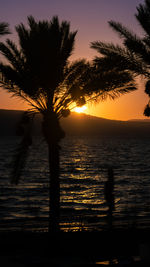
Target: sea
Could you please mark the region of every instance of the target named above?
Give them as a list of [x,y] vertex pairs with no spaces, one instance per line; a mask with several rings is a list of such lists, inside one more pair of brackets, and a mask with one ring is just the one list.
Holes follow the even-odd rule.
[[[101,231],[110,227],[108,217],[108,204],[105,198],[104,188],[108,177],[108,169],[112,168],[114,173],[114,206],[112,214],[112,227],[117,228],[149,228],[150,222],[150,139],[136,138],[108,138],[96,136],[91,137],[81,136],[66,137],[60,144],[60,177],[61,189],[60,193],[61,197],[60,203],[61,209],[60,226],[62,231]],[[12,163],[15,152],[20,140],[18,137],[0,137],[0,232],[9,231],[48,231],[49,207],[49,178],[48,155],[47,145],[41,137],[35,137],[27,158],[25,166],[18,185],[11,184],[10,180],[12,168]]]

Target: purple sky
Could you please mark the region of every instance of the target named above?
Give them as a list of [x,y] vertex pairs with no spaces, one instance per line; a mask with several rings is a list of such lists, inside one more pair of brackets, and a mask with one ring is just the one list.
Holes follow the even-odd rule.
[[[16,39],[16,35],[14,33],[14,26],[21,22],[26,23],[26,19],[28,15],[32,15],[37,19],[51,19],[53,15],[58,15],[60,19],[70,21],[72,30],[78,30],[76,41],[75,50],[72,59],[84,58],[91,59],[96,55],[96,52],[90,48],[90,42],[98,40],[117,43],[121,42],[116,33],[114,33],[107,23],[110,20],[120,21],[121,23],[131,29],[135,32],[141,34],[142,32],[135,18],[136,8],[139,4],[144,2],[144,0],[53,0],[0,0],[0,21],[5,21],[9,23],[13,34],[8,37],[11,39]],[[143,109],[147,101],[146,97],[142,89],[135,93],[120,98],[120,99],[110,104],[110,101],[90,107],[90,113],[107,118],[124,119],[141,117]],[[0,108],[20,108],[18,104],[2,91],[0,91]],[[132,99],[138,103],[131,110],[129,115],[125,115],[126,107],[127,103],[132,106]],[[117,109],[117,104],[118,106],[118,112]],[[120,113],[120,108],[122,109]],[[121,116],[120,114],[125,114]]]
[[78,30],[78,33],[76,41],[76,48],[74,54],[75,57],[84,57],[89,58],[96,54],[89,47],[90,42],[96,40],[100,39],[104,41],[111,41],[115,42],[118,41],[117,35],[110,29],[107,22],[110,20],[116,20],[121,22],[135,31],[138,32],[139,28],[134,15],[136,11],[136,7],[140,3],[145,1],[139,0],[52,0],[0,0],[0,17],[1,21],[6,21],[10,23],[12,30],[14,30],[14,26],[21,22],[26,23],[26,19],[28,15],[33,15],[37,19],[51,19],[53,15],[58,15],[61,20],[65,20],[70,21],[72,30]]

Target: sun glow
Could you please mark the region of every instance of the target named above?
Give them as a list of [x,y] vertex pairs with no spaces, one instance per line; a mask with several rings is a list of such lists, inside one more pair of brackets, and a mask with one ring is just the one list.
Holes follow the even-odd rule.
[[74,108],[74,111],[78,113],[82,113],[88,108],[85,106],[81,106],[83,107],[78,107]]

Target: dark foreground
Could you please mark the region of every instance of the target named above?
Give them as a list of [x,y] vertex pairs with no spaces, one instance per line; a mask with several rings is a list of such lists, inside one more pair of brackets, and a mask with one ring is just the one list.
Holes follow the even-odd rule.
[[80,265],[93,266],[97,265],[104,266],[110,266],[111,264],[114,266],[150,266],[150,230],[112,230],[114,231],[90,232],[76,232],[60,233],[56,235],[45,233],[18,232],[4,233],[0,233],[0,266],[22,267],[29,266],[35,267],[42,266],[40,267],[49,266],[71,266]]

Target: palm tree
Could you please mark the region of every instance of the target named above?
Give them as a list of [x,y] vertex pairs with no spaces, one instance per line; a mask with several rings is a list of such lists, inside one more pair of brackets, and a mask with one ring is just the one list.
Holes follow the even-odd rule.
[[0,36],[2,36],[6,34],[10,34],[9,25],[9,24],[4,22],[0,22]]
[[50,186],[49,190],[50,194],[50,221],[49,230],[54,232],[59,231],[60,195],[59,165],[60,141],[65,135],[65,134],[59,123],[61,117],[66,117],[70,114],[70,110],[76,105],[81,106],[90,100],[106,99],[108,97],[115,98],[123,94],[136,89],[132,76],[128,73],[114,73],[114,71],[107,72],[104,70],[99,71],[96,65],[82,60],[71,63],[68,60],[73,50],[75,40],[76,32],[70,32],[70,24],[64,20],[61,24],[57,17],[53,17],[51,21],[41,21],[37,22],[31,15],[28,19],[28,28],[21,24],[16,27],[19,39],[19,49],[11,40],[7,39],[5,43],[0,42],[0,51],[7,60],[9,64],[0,64],[0,69],[3,74],[4,78],[1,82],[1,86],[6,90],[15,96],[27,102],[32,108],[24,113],[19,130],[19,134],[24,136],[18,149],[14,161],[14,167],[12,175],[12,181],[18,183],[27,155],[28,149],[32,142],[31,135],[31,128],[33,119],[36,113],[42,114],[42,127],[43,135],[47,143],[49,152]]
[[[96,41],[97,42],[92,42],[91,47],[95,49],[102,55],[103,55],[103,59],[98,57],[94,60],[98,63],[103,61],[108,64],[109,68],[115,68],[117,72],[118,70],[129,71],[135,76],[141,75],[145,77],[147,81],[145,91],[150,97],[150,0],[145,0],[145,4],[140,4],[137,8],[137,12],[135,16],[144,33],[142,37],[137,35],[128,29],[120,23],[114,21],[110,21],[109,24],[115,32],[117,32],[123,41],[123,45],[115,45],[111,43],[107,43]],[[144,113],[146,116],[150,116],[150,102],[146,107]]]

